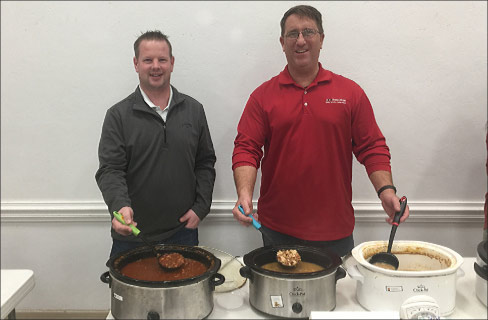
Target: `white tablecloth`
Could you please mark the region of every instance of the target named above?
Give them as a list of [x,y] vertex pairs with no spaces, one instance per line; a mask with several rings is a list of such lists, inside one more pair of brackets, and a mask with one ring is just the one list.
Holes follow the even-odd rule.
[[[464,262],[461,268],[464,271],[465,275],[459,278],[457,282],[456,307],[454,312],[445,319],[487,319],[487,309],[478,299],[476,295],[475,288],[476,274],[473,267],[476,258],[464,258]],[[218,293],[214,293],[214,309],[207,319],[257,319],[276,318],[256,310],[249,305],[249,280],[245,285],[238,289],[230,292]],[[341,318],[353,319],[355,314],[358,318],[372,318],[376,319],[385,318],[391,318],[391,312],[384,312],[376,313],[370,312],[363,308],[358,302],[356,298],[356,281],[347,276],[337,281],[336,290],[336,308],[332,311],[326,313],[320,312],[316,318],[324,318],[337,319]],[[110,313],[106,319],[114,319]],[[237,259],[242,263],[242,258]]]
[[[444,318],[451,319],[487,319],[487,309],[476,296],[475,287],[476,274],[473,267],[476,258],[464,258],[464,262],[461,267],[465,274],[457,280],[456,309],[452,314]],[[272,317],[252,308],[249,303],[249,282],[248,280],[242,288],[226,293],[214,293],[214,309],[207,319],[263,319]],[[351,319],[354,312],[358,312],[359,318],[365,318],[365,312],[369,312],[358,303],[356,296],[356,281],[348,276],[337,281],[336,290],[336,308],[330,312],[330,318],[336,319],[340,316]],[[376,318],[380,318],[382,313],[378,313]],[[239,258],[241,262],[243,258]]]

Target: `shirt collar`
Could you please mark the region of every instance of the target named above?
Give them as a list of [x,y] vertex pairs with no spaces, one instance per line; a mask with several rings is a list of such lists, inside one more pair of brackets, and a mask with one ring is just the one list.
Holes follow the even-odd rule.
[[[149,98],[139,84],[139,88],[141,92],[142,96],[144,100],[149,106],[149,107],[159,109],[160,107],[154,104]],[[170,87],[170,95],[169,97],[167,106],[161,110],[166,110],[167,107],[169,111],[169,106],[170,106],[173,95],[173,90],[171,86]]]
[[[330,71],[323,68],[321,63],[319,61],[319,71],[316,77],[313,82],[309,85],[309,87],[315,85],[320,82],[329,81],[332,79],[332,74]],[[280,84],[294,84],[298,86],[293,79],[290,74],[288,68],[288,64],[284,69],[279,75],[279,80]]]

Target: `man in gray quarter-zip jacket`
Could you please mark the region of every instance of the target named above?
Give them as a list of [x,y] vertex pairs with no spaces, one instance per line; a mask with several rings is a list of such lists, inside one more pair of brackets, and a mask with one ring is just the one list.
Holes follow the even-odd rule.
[[134,64],[140,82],[134,93],[108,109],[103,125],[98,154],[100,165],[95,177],[112,218],[111,234],[113,241],[110,257],[145,244],[132,234],[132,229],[114,218],[113,211],[121,213],[126,223],[135,225],[153,243],[198,245],[198,224],[209,213],[215,179],[215,154],[203,106],[193,98],[177,91],[170,83],[170,77],[174,64],[171,45],[166,36],[158,31],[148,31],[140,36],[134,44],[135,55]]

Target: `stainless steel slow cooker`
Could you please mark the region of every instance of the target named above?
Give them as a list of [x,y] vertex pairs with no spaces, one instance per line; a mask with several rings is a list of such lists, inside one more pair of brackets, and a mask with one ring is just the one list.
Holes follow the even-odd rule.
[[474,264],[474,269],[476,273],[476,279],[475,288],[476,294],[479,300],[487,307],[487,277],[488,279],[487,253],[488,241],[486,240],[479,243],[477,247],[477,258]]
[[199,247],[176,245],[157,245],[156,248],[159,253],[177,252],[188,258],[201,262],[208,268],[202,275],[184,279],[169,281],[150,281],[133,279],[123,275],[120,270],[126,265],[143,258],[154,256],[154,252],[147,246],[134,249],[112,257],[106,264],[110,270],[101,275],[102,282],[108,283],[111,290],[111,313],[115,319],[201,319],[209,315],[213,309],[213,294],[215,287],[223,283],[226,278],[217,272],[222,262],[211,253]]
[[[346,273],[340,266],[342,262],[341,258],[336,254],[327,250],[304,246],[292,245],[277,245],[258,248],[244,255],[244,265],[240,270],[241,275],[249,279],[249,302],[256,310],[275,316],[295,318],[304,318],[309,317],[311,311],[330,311],[336,307],[336,283],[338,279],[345,277]],[[263,265],[276,261],[276,255],[279,250],[287,250],[294,249],[300,254],[302,261],[314,263],[325,269],[320,271],[307,273],[285,273],[267,270],[262,268]]]
[[391,252],[398,257],[400,264],[398,270],[391,270],[382,268],[369,263],[369,258],[374,254],[380,252],[386,252],[388,244],[386,241],[371,241],[360,244],[353,249],[350,255],[344,258],[344,266],[352,279],[357,280],[356,295],[359,303],[369,311],[399,311],[403,303],[408,299],[414,296],[427,296],[435,300],[438,304],[441,316],[449,315],[454,311],[456,299],[456,284],[457,278],[465,275],[460,268],[464,260],[459,254],[448,248],[431,243],[418,241],[394,241]]

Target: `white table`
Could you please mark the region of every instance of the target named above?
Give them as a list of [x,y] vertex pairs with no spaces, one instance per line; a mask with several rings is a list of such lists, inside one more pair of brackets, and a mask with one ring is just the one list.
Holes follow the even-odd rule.
[[[476,258],[464,258],[464,262],[461,268],[465,275],[457,279],[456,290],[456,307],[454,313],[444,318],[451,319],[487,319],[487,309],[476,296],[475,287],[476,274],[473,267]],[[273,317],[260,312],[251,307],[249,303],[249,280],[245,285],[239,289],[225,293],[214,293],[214,309],[207,319],[258,319],[273,318]],[[349,319],[353,317],[351,312],[357,312],[360,318],[365,318],[365,312],[369,312],[360,305],[356,298],[356,281],[348,276],[337,281],[336,290],[336,307],[329,315],[323,314],[324,318],[337,319],[342,316],[344,316]],[[378,313],[377,318],[382,317]],[[242,257],[238,259],[242,262]]]
[[9,318],[10,319],[15,319],[15,308],[20,301],[31,291],[34,286],[34,273],[32,270],[18,269],[1,269],[1,319]]
[[[465,274],[457,280],[456,308],[452,314],[444,318],[451,319],[487,319],[487,309],[478,299],[476,295],[475,288],[476,274],[473,267],[476,258],[464,258],[464,262],[461,268]],[[251,307],[249,300],[249,280],[239,289],[229,292],[222,293],[214,292],[214,308],[207,319],[263,319],[276,318],[261,312]],[[356,281],[348,276],[337,281],[336,290],[336,309],[327,313],[321,313],[318,318],[336,319],[343,318],[352,319],[355,312],[358,319],[361,318],[377,319],[382,318],[387,319],[391,319],[391,313],[382,312],[376,314],[369,312],[360,305],[356,298]],[[114,319],[110,312],[106,319]],[[242,257],[237,259],[242,263]]]

